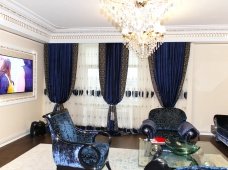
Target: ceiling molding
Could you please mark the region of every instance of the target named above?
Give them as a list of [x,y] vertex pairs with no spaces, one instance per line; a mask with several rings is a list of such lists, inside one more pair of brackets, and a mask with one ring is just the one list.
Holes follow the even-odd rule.
[[[0,28],[9,31],[29,38],[43,43],[47,42],[56,43],[82,43],[113,42],[122,42],[121,34],[113,27],[87,28],[76,28],[62,29],[54,25],[35,14],[31,11],[27,10],[12,0],[2,0],[0,3]],[[175,41],[198,42],[228,42],[228,25],[184,25],[180,26],[170,25],[166,25],[166,29],[167,31],[165,36],[164,41]]]
[[[79,32],[81,33],[71,33],[63,34],[65,33],[51,35],[50,38],[49,42],[52,43],[99,43],[116,42],[123,42],[123,40],[120,33],[116,34],[110,34],[112,33],[107,34],[101,33],[100,34],[96,33],[83,33]],[[194,42],[215,43],[227,43],[228,41],[228,33],[214,32],[215,33],[210,32],[206,33],[202,32],[188,32],[184,31],[186,32],[181,32],[171,33],[167,32],[164,38],[164,42]]]
[[5,0],[0,1],[0,28],[17,34],[40,42],[47,42],[49,39],[50,33],[54,31],[54,28],[38,18],[34,16],[28,12],[20,8],[9,1]]
[[12,14],[10,15],[16,16],[22,20],[22,21],[27,22],[31,24],[35,25],[48,32],[51,32],[55,30],[56,28],[54,25],[43,18],[36,14],[32,11],[24,7],[16,2],[17,1],[11,0],[1,0],[0,5],[0,10],[3,11],[8,12],[8,14]]

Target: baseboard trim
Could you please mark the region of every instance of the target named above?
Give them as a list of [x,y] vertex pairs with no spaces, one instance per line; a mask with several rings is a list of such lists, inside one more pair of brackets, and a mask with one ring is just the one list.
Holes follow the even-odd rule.
[[211,136],[215,136],[210,132],[200,132],[200,135]]
[[4,146],[17,140],[29,134],[29,132],[27,131],[23,131],[25,132],[19,132],[21,133],[14,134],[8,137],[6,137],[0,140],[0,148]]

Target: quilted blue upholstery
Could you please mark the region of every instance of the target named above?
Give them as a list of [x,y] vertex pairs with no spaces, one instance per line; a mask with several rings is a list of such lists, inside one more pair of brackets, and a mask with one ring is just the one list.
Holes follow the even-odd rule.
[[65,112],[61,112],[50,117],[49,122],[53,131],[52,132],[52,133],[59,134],[60,136],[63,140],[72,142],[77,141],[77,135],[76,130],[74,124],[71,119],[69,114],[66,110]]
[[181,109],[175,108],[155,108],[157,109],[152,109],[149,114],[149,119],[154,121],[154,122],[156,125],[157,130],[177,130],[179,126],[182,122],[186,121],[187,118],[185,114]]
[[100,132],[96,131],[84,131],[80,129],[75,128],[74,124],[67,110],[66,109],[59,111],[53,112],[44,116],[47,120],[50,129],[52,140],[52,145],[53,157],[55,162],[57,166],[61,166],[77,168],[88,169],[94,168],[95,169],[102,169],[106,162],[108,156],[109,150],[109,143],[101,143],[95,142],[95,137]]

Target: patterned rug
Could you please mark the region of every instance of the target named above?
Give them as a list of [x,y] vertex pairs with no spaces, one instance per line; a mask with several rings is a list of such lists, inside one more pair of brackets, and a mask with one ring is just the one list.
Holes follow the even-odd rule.
[[[0,168],[2,170],[56,170],[56,167],[53,161],[52,154],[52,149],[50,144],[39,144],[39,145],[33,148],[14,160],[4,166]],[[138,167],[138,150],[130,149],[110,148],[109,157],[110,164],[112,169],[115,170],[143,170],[143,167]],[[107,170],[106,166],[103,170]]]

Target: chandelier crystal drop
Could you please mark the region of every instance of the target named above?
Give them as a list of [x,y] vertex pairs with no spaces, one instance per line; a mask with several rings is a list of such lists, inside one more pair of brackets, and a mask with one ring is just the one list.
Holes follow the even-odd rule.
[[100,0],[101,9],[104,13],[113,23],[117,28],[119,28],[124,40],[126,47],[130,50],[135,52],[138,57],[143,58],[147,58],[162,44],[165,33],[166,32],[165,27],[160,24],[161,20],[170,7],[172,7],[174,0]]

